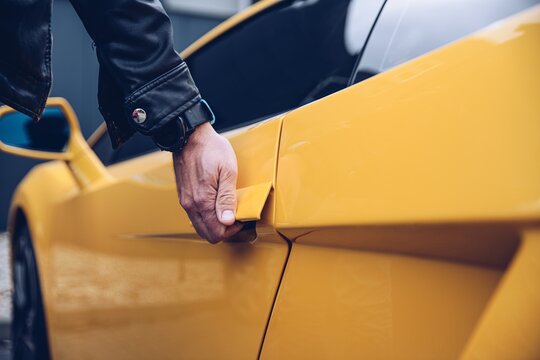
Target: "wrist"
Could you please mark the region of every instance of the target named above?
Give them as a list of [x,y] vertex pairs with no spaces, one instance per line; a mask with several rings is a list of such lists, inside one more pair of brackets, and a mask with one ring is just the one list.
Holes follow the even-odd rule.
[[196,127],[194,131],[191,135],[188,140],[188,143],[194,145],[195,145],[207,142],[205,140],[210,136],[214,135],[216,133],[210,122],[206,122]]
[[[181,114],[175,119],[161,128],[153,135],[153,139],[157,146],[163,150],[174,152],[180,152],[186,146],[193,135],[197,132],[196,139],[202,137],[206,134],[214,131],[211,125],[215,119],[214,115],[206,101],[202,100]],[[193,141],[197,144],[198,140]]]
[[183,152],[187,150],[195,148],[208,143],[210,138],[215,134],[217,134],[210,123],[208,122],[197,126],[187,141],[186,145],[181,149],[173,152],[174,155],[179,155]]

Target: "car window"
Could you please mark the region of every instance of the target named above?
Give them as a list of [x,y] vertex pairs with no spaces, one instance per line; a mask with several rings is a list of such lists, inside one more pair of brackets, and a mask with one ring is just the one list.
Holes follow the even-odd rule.
[[[220,36],[186,59],[188,66],[203,97],[207,100],[216,116],[215,128],[220,132],[258,121],[308,103],[342,89],[348,85],[356,63],[385,0],[295,0],[282,2],[254,16]],[[116,151],[109,153],[110,142],[106,133],[93,146],[97,155],[105,164],[109,165],[157,150],[150,138],[136,134]]]
[[382,72],[481,29],[496,21],[504,18],[539,3],[539,0],[439,0],[435,1],[413,0],[388,0],[370,38],[357,70],[355,82],[361,81],[375,74]]
[[111,163],[117,163],[123,161],[152,152],[159,151],[157,147],[150,136],[146,136],[139,133],[135,133],[126,143],[122,145],[112,154]]
[[159,151],[150,136],[145,136],[139,133],[135,133],[132,138],[131,138],[114,151],[112,148],[111,141],[107,132],[104,132],[94,144],[92,149],[96,154],[103,164],[107,166],[155,151]]
[[107,166],[111,164],[112,156],[114,152],[110,139],[107,132],[103,132],[97,141],[92,145],[92,149],[104,165]]
[[380,0],[298,0],[283,2],[232,29],[191,56],[186,60],[202,96],[208,101],[216,115],[215,127],[219,130],[230,129],[278,114],[326,96],[347,86],[359,54],[384,1]]

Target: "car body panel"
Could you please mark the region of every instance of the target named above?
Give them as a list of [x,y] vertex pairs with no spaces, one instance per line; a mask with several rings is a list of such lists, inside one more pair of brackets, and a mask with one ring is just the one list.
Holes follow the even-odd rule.
[[526,235],[537,226],[540,215],[540,104],[537,97],[540,92],[540,9],[539,5],[459,41],[291,113],[284,117],[276,185],[276,229],[294,241],[262,350],[262,359],[330,359],[398,359],[513,358],[512,353],[523,359],[539,358],[540,322],[538,272],[538,237]]
[[[59,162],[45,164],[34,169],[19,188],[13,202],[13,210],[22,209],[26,215],[36,246],[41,277],[51,349],[54,359],[91,358],[177,358],[179,351],[187,358],[210,358],[218,352],[224,358],[244,359],[257,357],[289,248],[288,243],[269,226],[273,221],[272,194],[263,212],[257,230],[257,243],[232,242],[214,246],[199,238],[177,199],[170,153],[157,152],[107,168],[109,181],[82,189],[66,164]],[[265,200],[274,180],[277,146],[281,128],[281,119],[277,118],[226,134],[237,154],[240,173],[237,186],[245,188],[263,188],[264,196],[255,202]]]
[[306,228],[358,224],[395,224],[488,221],[534,221],[540,217],[540,140],[540,103],[537,98],[540,91],[540,54],[538,50],[540,21],[540,7],[536,7],[476,34],[288,114],[284,120],[278,168],[277,228],[289,236],[288,228]]
[[461,357],[462,360],[475,359],[536,359],[540,357],[539,341],[540,335],[540,313],[538,304],[540,303],[540,289],[537,282],[540,277],[540,233],[537,229],[523,232],[522,244],[511,266],[508,270],[484,312]]
[[502,274],[500,269],[479,267],[430,259],[348,249],[294,244],[291,253],[264,344],[261,359],[456,359],[460,352]]

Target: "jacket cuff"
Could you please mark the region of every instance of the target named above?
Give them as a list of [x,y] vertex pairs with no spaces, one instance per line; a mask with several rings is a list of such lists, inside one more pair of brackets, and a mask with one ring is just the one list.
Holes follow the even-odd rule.
[[29,116],[36,121],[42,116],[51,87],[51,77],[50,68],[47,68],[46,72],[40,80],[35,79],[28,76],[23,76],[20,72],[4,63],[0,59],[0,102],[11,107],[16,110]]
[[148,83],[134,92],[125,99],[124,105],[128,121],[136,130],[145,135],[152,135],[160,128],[171,121],[176,118],[186,110],[200,101],[201,97],[188,69],[186,63],[183,62],[166,73]]

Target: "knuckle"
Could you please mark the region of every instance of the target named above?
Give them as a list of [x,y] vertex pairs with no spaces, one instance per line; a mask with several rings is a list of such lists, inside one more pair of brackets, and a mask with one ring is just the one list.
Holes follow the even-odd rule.
[[218,196],[218,203],[223,204],[234,204],[236,200],[236,195],[234,192],[230,191],[222,191]]
[[232,165],[235,165],[233,164],[228,164],[223,170],[223,178],[226,180],[230,181],[236,178],[237,178],[238,172],[237,167]]
[[203,194],[199,193],[199,194],[194,195],[194,202],[196,207],[202,212],[206,210],[212,209],[214,205],[213,205],[215,201],[215,197],[213,197],[207,194]]
[[181,197],[180,199],[180,203],[183,208],[187,210],[191,210],[193,207],[194,203],[192,198],[190,197]]
[[207,235],[200,229],[196,226],[195,225],[196,234],[197,232],[198,236],[204,239],[208,238],[207,237]]
[[231,164],[230,163],[226,170],[227,175],[229,175],[231,177],[237,177],[238,173],[238,170],[234,163]]
[[221,240],[218,238],[212,236],[208,236],[210,237],[206,240],[212,244],[218,244]]
[[217,219],[215,211],[213,208],[204,208],[199,211],[201,217],[204,222],[209,226],[214,226],[214,225],[217,221]]
[[224,238],[220,235],[211,231],[210,232],[209,236],[208,234],[208,239],[207,239],[210,243],[215,244],[216,244],[222,241],[223,239]]
[[225,227],[220,225],[221,224],[215,224],[209,228],[209,238],[208,240],[213,243],[218,243],[224,240]]
[[200,205],[203,200],[203,195],[202,197],[199,193],[195,193],[193,196],[193,202],[198,205]]
[[206,196],[200,193],[196,193],[195,195],[194,193],[193,199],[194,203],[198,206],[196,207],[201,207],[206,201]]

